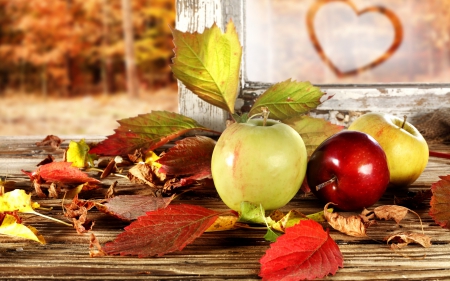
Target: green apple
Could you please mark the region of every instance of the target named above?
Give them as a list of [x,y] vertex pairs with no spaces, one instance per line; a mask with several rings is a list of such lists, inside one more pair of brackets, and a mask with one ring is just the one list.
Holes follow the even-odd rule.
[[390,175],[390,183],[399,186],[405,186],[410,184],[417,180],[425,168],[428,162],[429,154],[428,146],[425,140],[418,130],[404,119],[391,115],[383,113],[368,113],[361,116],[351,123],[348,129],[367,133],[376,139],[386,153]]
[[293,198],[300,188],[306,173],[307,161],[307,154],[305,145],[301,137],[294,129],[287,125],[274,120],[269,119],[264,123],[263,119],[252,119],[244,123],[235,123],[226,128],[217,142],[212,155],[211,166],[213,181],[219,195],[224,203],[233,210],[239,211],[241,202],[246,201],[262,205],[265,210],[273,210],[283,207]]

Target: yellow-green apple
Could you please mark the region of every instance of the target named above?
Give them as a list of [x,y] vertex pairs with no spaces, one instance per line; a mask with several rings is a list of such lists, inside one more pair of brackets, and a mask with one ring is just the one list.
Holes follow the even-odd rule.
[[307,163],[307,154],[305,145],[301,137],[294,129],[287,125],[274,120],[269,119],[264,123],[263,119],[251,119],[244,123],[235,123],[226,128],[218,140],[213,152],[211,163],[211,167],[214,184],[221,199],[231,209],[239,211],[241,202],[246,201],[262,205],[265,210],[272,210],[280,208],[287,204],[297,193],[305,176]]
[[351,123],[348,129],[367,133],[376,139],[385,152],[388,160],[388,164],[390,172],[390,181],[393,185],[400,186],[405,186],[410,184],[417,180],[427,165],[429,156],[429,149],[426,141],[417,129],[411,124],[404,119],[388,114],[382,113],[368,113],[359,117]]
[[323,143],[318,146],[311,156],[307,168],[307,182],[312,192],[324,203],[333,202],[339,210],[354,211],[369,207],[378,201],[384,193],[389,183],[389,171],[386,156],[380,145],[369,135],[361,132],[353,131],[342,131],[325,140]]

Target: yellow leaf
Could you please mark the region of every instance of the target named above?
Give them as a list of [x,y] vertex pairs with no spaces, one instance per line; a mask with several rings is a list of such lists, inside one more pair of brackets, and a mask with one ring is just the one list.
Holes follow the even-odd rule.
[[45,244],[45,240],[43,236],[39,234],[37,230],[33,227],[17,223],[16,219],[14,216],[6,214],[0,227],[0,233],[11,236],[23,238],[36,241],[42,244]]
[[82,139],[78,142],[72,141],[69,143],[69,147],[67,151],[67,162],[71,162],[73,167],[82,168],[86,167],[93,162],[92,156],[88,153],[90,149],[90,148],[86,143],[84,139]]
[[34,209],[41,206],[37,203],[31,201],[31,194],[27,194],[24,190],[18,189],[6,193],[0,196],[0,212],[12,212],[17,211],[23,213],[32,213],[51,220],[70,226],[72,225],[57,219],[42,214],[35,211]]
[[31,200],[31,194],[27,194],[24,190],[18,189],[14,190],[6,193],[0,196],[0,212],[10,212],[17,211],[23,213],[35,213],[34,208],[40,207],[38,203],[33,203]]
[[144,158],[145,156],[145,163],[149,164],[150,165],[157,167],[155,168],[160,168],[162,165],[156,161],[160,159],[160,158],[157,154],[152,151],[148,151],[147,153],[146,151]]
[[234,229],[236,228],[236,224],[238,217],[232,214],[227,214],[225,215],[220,215],[216,220],[206,231],[207,232],[222,231]]

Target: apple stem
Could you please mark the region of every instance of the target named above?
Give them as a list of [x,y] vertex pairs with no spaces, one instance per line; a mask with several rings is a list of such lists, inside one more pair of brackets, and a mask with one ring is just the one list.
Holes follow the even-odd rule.
[[338,178],[334,175],[331,179],[316,186],[316,191],[318,191],[327,185],[332,183],[336,181],[337,179]]
[[403,129],[407,119],[407,117],[408,116],[404,115],[404,119],[401,127]]
[[449,153],[445,153],[433,151],[429,151],[429,156],[431,157],[435,157],[447,159],[450,159],[450,155]]
[[248,121],[256,117],[263,117],[263,126],[266,126],[266,124],[268,117],[270,113],[268,107],[261,107],[262,112],[254,114],[255,115],[250,116],[247,120]]

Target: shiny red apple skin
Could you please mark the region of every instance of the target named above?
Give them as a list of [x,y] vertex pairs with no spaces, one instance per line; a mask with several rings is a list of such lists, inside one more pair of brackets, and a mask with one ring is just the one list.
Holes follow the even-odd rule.
[[[365,133],[354,131],[343,131],[332,136],[323,142],[312,154],[307,166],[307,181],[313,193],[324,203],[332,202],[336,204],[336,208],[345,211],[357,211],[371,206],[377,202],[384,193],[389,183],[390,178],[386,155],[381,147],[374,138]],[[329,180],[334,177],[336,177],[335,181],[324,186],[324,187],[316,191],[316,186]]]

